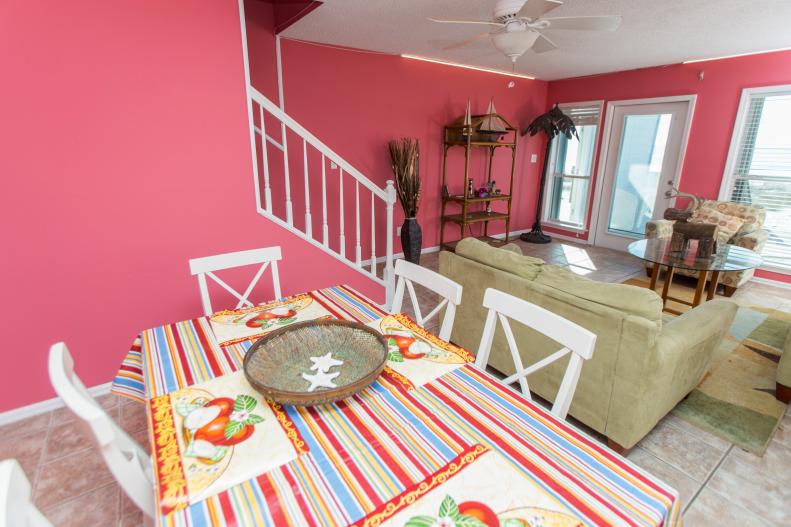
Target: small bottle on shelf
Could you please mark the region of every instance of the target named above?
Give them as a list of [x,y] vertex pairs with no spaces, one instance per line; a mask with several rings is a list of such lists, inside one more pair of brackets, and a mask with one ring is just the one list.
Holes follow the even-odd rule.
[[475,196],[474,188],[472,179],[468,179],[467,197],[470,198],[474,198]]

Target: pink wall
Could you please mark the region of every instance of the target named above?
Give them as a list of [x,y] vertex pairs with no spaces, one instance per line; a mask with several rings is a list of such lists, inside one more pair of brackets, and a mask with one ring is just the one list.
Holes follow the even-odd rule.
[[371,294],[378,292],[369,281],[256,214],[251,170],[237,1],[183,0],[167,2],[144,0],[61,2],[46,0],[8,0],[0,4],[0,62],[3,66],[3,81],[0,85],[0,169],[5,187],[0,194],[0,223],[4,252],[0,262],[1,320],[4,366],[0,371],[1,411],[53,397],[45,369],[48,345],[63,339],[72,348],[78,372],[89,386],[111,381],[133,337],[144,328],[201,314],[196,280],[188,274],[188,258],[262,246],[282,245],[285,261],[280,273],[285,294],[345,281]]
[[[342,49],[282,39],[285,110],[299,122],[368,177],[383,187],[392,176],[386,142],[405,135],[419,139],[421,147],[421,172],[424,182],[419,221],[423,227],[424,247],[437,246],[439,239],[439,211],[441,187],[442,127],[464,113],[467,97],[471,98],[474,112],[483,113],[490,98],[494,97],[497,110],[521,128],[545,108],[546,82],[516,79],[516,87],[508,89],[508,77],[403,59],[396,56]],[[512,230],[529,228],[534,211],[543,142],[537,138],[521,138],[516,163]],[[291,189],[296,221],[302,223],[303,211],[301,143],[293,143],[300,147],[291,151]],[[461,191],[463,150],[456,149],[450,153],[449,176],[451,191]],[[353,249],[354,190],[346,179],[346,204],[347,254]],[[503,150],[495,155],[494,179],[502,186],[507,185],[511,157]],[[329,196],[331,241],[336,244],[339,195],[331,188]],[[320,228],[320,195],[314,189],[310,195],[315,232]],[[256,47],[250,44],[251,63],[260,63],[267,67],[266,46]],[[378,254],[383,255],[383,216],[377,216]],[[483,156],[477,155],[471,164],[482,183]],[[368,255],[369,228],[365,224],[361,234],[364,255]],[[311,177],[319,178],[320,160],[309,160]],[[457,239],[457,226],[447,226],[446,239]],[[368,218],[367,196],[362,196],[362,218]],[[276,203],[284,201],[282,188],[275,188]],[[493,223],[491,233],[503,232],[503,223]],[[529,154],[539,154],[539,163],[529,163]],[[279,152],[270,146],[270,159],[278,159]],[[400,205],[396,205],[398,226],[402,220]],[[328,172],[328,178],[337,177],[335,172]],[[396,241],[395,252],[400,251],[400,243]],[[255,20],[248,25],[255,31]],[[254,85],[259,74],[254,71]],[[256,15],[249,11],[248,20]],[[251,41],[259,38],[250,33]]]
[[[741,93],[744,88],[791,83],[791,52],[787,51],[692,64],[657,67],[596,76],[554,81],[549,84],[548,104],[579,101],[603,100],[608,101],[694,94],[697,98],[680,184],[681,190],[714,199],[718,196]],[[701,71],[705,73],[703,81],[698,76]]]

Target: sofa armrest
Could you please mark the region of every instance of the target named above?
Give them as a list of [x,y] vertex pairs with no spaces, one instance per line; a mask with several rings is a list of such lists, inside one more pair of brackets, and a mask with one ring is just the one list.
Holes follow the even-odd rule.
[[665,324],[657,340],[657,345],[655,387],[664,387],[671,396],[668,410],[697,385],[708,369],[713,355],[730,328],[739,307],[733,302],[717,298],[688,311],[682,315]]
[[768,238],[768,231],[761,229],[753,232],[736,236],[733,241],[735,245],[761,253],[764,246]]
[[645,230],[646,238],[671,238],[673,231],[673,226],[674,222],[669,220],[660,219],[658,220],[650,220],[646,225]]

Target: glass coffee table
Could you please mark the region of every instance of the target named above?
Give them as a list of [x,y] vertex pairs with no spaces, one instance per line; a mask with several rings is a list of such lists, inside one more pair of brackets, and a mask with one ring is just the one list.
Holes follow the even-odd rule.
[[[650,289],[655,290],[661,266],[668,267],[662,290],[662,298],[665,311],[676,314],[682,313],[667,307],[667,301],[670,300],[694,307],[705,301],[714,298],[721,272],[738,271],[756,268],[762,264],[762,256],[751,250],[731,244],[724,245],[709,258],[696,258],[697,241],[691,239],[685,251],[679,252],[670,251],[670,238],[652,238],[632,242],[628,247],[628,253],[653,264],[650,281]],[[692,303],[668,295],[676,268],[698,271],[698,281]],[[705,286],[710,274],[710,283],[707,291]]]

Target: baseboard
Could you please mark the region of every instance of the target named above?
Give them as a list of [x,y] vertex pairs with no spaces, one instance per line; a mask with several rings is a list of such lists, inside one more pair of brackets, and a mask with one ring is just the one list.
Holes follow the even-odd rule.
[[791,283],[783,282],[766,278],[758,277],[754,276],[749,280],[755,282],[769,285],[780,288],[787,289],[791,289]]
[[[64,402],[58,397],[42,401],[0,413],[0,426],[38,415],[50,411],[64,407]],[[112,382],[108,382],[103,384],[88,388],[88,392],[93,396],[98,396],[106,394],[110,392],[112,386]]]

